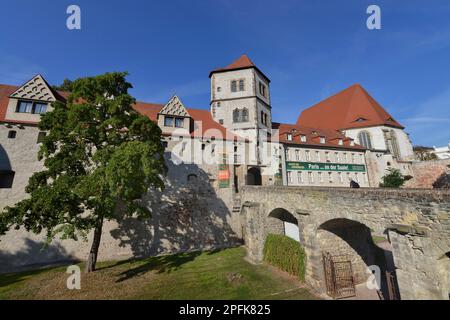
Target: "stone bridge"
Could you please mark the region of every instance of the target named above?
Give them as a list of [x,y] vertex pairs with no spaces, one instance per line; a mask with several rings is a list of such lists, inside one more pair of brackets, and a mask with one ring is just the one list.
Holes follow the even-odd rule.
[[336,256],[346,255],[352,262],[353,272],[356,283],[364,283],[369,275],[366,270],[367,266],[377,265],[381,268],[382,283],[382,292],[386,291],[386,271],[396,270],[398,287],[402,299],[449,299],[450,291],[450,191],[418,190],[323,188],[317,187],[247,186],[242,189],[240,221],[242,228],[242,234],[248,253],[247,258],[254,263],[262,262],[265,238],[269,233],[284,234],[287,226],[297,225],[300,243],[304,247],[307,257],[306,281],[322,292],[326,291],[325,286],[322,253],[327,251]]

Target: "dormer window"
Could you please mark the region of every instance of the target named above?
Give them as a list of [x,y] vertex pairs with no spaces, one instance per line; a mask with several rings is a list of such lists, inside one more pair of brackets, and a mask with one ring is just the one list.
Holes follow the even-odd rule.
[[320,142],[321,144],[325,144],[325,137],[320,137]]
[[173,127],[174,122],[174,118],[169,116],[165,116],[164,122],[164,126],[169,127]]
[[35,102],[29,101],[19,100],[17,107],[16,112],[21,113],[41,114],[46,112],[47,108],[47,104],[45,103]]
[[301,142],[306,142],[306,135],[301,135],[300,138],[301,138]]
[[317,135],[317,131],[312,131],[312,133],[313,135]]
[[33,103],[29,101],[19,101],[17,109],[17,112],[22,113],[31,113],[32,111],[32,109]]
[[37,114],[45,113],[47,108],[47,104],[39,103],[35,103],[34,108],[34,113]]
[[361,117],[359,118],[358,118],[354,121],[357,122],[363,122],[367,120],[367,119]]
[[184,126],[184,119],[182,118],[176,118],[175,121],[175,127],[179,128],[183,128]]
[[288,141],[292,141],[292,134],[288,133],[287,135],[287,139]]
[[339,145],[343,145],[343,139],[339,139],[338,143]]

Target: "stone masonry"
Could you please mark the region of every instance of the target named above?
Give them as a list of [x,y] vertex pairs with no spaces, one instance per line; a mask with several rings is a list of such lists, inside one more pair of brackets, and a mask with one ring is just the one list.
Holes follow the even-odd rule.
[[[450,191],[391,189],[351,189],[307,187],[289,187],[273,186],[267,187],[245,186],[242,195],[242,208],[240,216],[244,240],[250,261],[257,263],[262,261],[262,250],[267,233],[283,233],[282,221],[298,221],[300,241],[304,247],[307,255],[307,282],[320,290],[324,291],[322,252],[332,250],[351,255],[356,267],[357,282],[363,282],[364,266],[381,263],[383,256],[373,244],[371,235],[387,237],[392,245],[392,252],[402,299],[449,299],[450,287],[449,283],[450,221]],[[347,243],[342,244],[339,240]]]

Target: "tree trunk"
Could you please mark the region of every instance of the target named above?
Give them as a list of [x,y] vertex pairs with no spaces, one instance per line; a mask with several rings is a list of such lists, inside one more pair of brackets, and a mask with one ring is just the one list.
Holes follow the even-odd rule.
[[94,233],[93,240],[88,259],[86,267],[86,273],[89,273],[95,271],[98,253],[99,248],[101,239],[103,223],[103,217],[98,219],[98,221],[96,226],[94,230]]

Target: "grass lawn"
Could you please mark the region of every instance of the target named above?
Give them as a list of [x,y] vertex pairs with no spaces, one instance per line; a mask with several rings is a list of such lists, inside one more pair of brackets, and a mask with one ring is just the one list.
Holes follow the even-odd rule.
[[236,248],[204,252],[195,252],[156,257],[139,260],[99,263],[97,272],[81,275],[81,290],[67,290],[66,285],[67,275],[65,266],[43,270],[0,275],[0,299],[318,299],[307,291],[297,279],[266,265],[252,265],[244,260],[245,248]]

